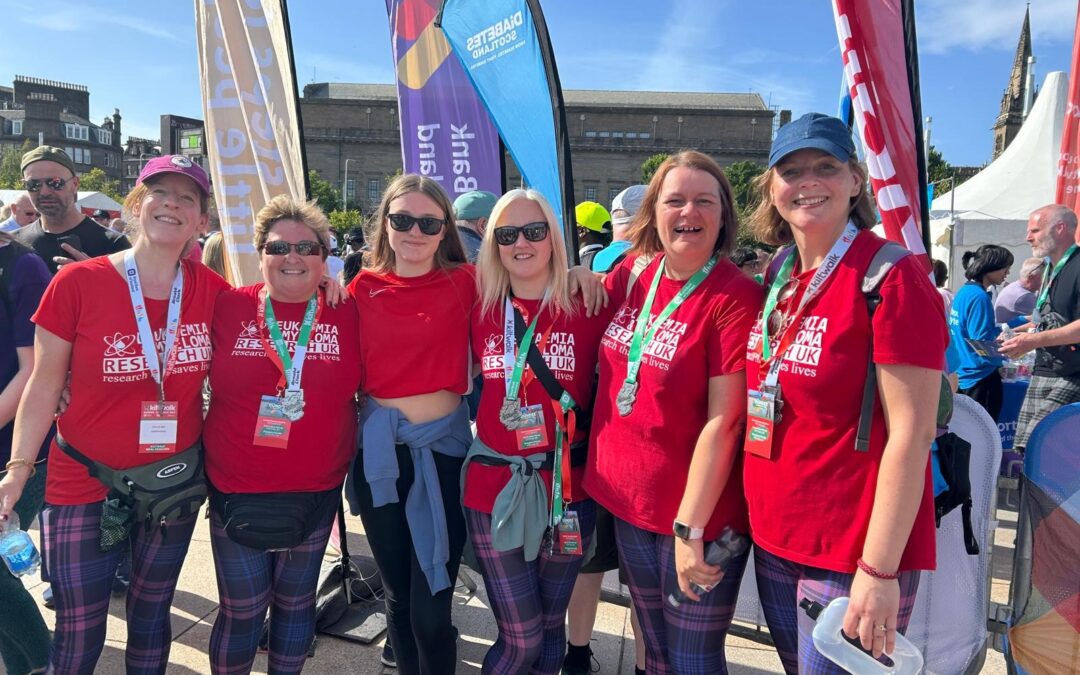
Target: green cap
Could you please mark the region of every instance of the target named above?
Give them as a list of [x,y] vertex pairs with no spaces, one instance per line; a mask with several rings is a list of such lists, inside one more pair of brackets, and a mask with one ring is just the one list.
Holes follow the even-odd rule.
[[59,148],[46,145],[41,145],[29,151],[22,157],[20,170],[25,170],[27,166],[35,162],[42,161],[51,161],[60,164],[66,168],[74,175],[76,175],[75,167],[73,162],[66,152]]
[[495,204],[498,198],[493,193],[485,191],[471,191],[461,195],[454,201],[453,205],[455,216],[458,220],[475,220],[479,218],[489,218]]

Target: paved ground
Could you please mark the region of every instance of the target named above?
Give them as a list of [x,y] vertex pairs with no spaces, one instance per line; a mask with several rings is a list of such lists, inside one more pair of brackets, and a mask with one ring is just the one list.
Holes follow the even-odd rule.
[[[217,612],[217,596],[206,520],[200,520],[181,576],[172,612],[173,644],[168,672],[172,674],[209,673],[207,646],[211,628]],[[475,596],[459,586],[454,609],[454,621],[460,632],[458,673],[477,673],[484,654],[497,634],[481,582]],[[634,646],[627,608],[604,601],[600,607],[592,646],[600,665],[600,674],[633,674]],[[379,662],[383,637],[369,647],[328,636],[319,636],[314,657],[308,661],[305,672],[316,674],[350,675],[397,672],[382,667]],[[783,672],[773,647],[732,635],[728,641],[727,653],[732,675],[752,675]],[[1016,514],[1005,507],[998,512],[1002,526],[997,532],[994,555],[993,601],[1006,602]],[[114,598],[111,603],[107,643],[98,668],[98,673],[122,673],[125,638],[123,598]],[[369,553],[359,520],[351,517],[348,522],[350,551],[361,554]],[[1002,655],[990,649],[982,673],[1004,675],[1006,671]],[[40,597],[42,586],[35,576],[27,585],[36,597]],[[256,658],[254,673],[266,673],[266,656]],[[613,577],[605,584],[609,591],[619,592],[617,581]],[[53,620],[52,612],[42,607],[42,612],[51,627]],[[748,632],[754,627],[744,626]]]

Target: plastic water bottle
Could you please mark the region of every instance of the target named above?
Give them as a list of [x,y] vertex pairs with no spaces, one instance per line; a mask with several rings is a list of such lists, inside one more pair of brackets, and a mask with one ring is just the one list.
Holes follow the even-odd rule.
[[[709,543],[705,550],[704,555],[705,562],[711,565],[719,567],[724,570],[733,558],[745,552],[749,545],[749,538],[744,535],[736,533],[729,527],[725,527],[718,539]],[[668,595],[667,601],[673,607],[678,607],[689,598],[680,589]],[[711,591],[691,581],[690,587],[699,597]]]
[[884,657],[891,661],[891,665],[874,658],[871,653],[863,649],[858,638],[849,639],[842,632],[843,621],[849,604],[848,596],[835,599],[825,607],[804,597],[799,606],[816,622],[812,635],[815,648],[828,659],[847,671],[856,675],[919,675],[923,666],[923,657],[917,648],[900,633],[896,633],[894,651]]
[[15,576],[23,576],[36,572],[40,564],[41,558],[30,536],[20,528],[19,518],[15,512],[11,512],[6,522],[0,521],[0,554],[9,571]]
[[[1020,367],[1018,362],[1012,359],[1005,357],[999,370],[1003,381],[1008,383],[1016,381]],[[1006,323],[1001,323],[999,335],[996,340],[999,345],[1015,336],[1016,332]]]

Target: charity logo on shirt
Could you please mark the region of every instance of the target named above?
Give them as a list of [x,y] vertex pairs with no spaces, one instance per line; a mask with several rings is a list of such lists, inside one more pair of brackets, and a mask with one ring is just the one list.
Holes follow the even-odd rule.
[[[561,331],[552,331],[542,353],[546,364],[556,378],[562,380],[572,380],[576,367],[576,356],[575,351],[576,339],[574,333]],[[501,333],[491,333],[484,341],[484,349],[482,355],[482,367],[485,379],[502,379],[504,375],[504,363],[505,351],[503,347],[504,337]],[[541,341],[542,337],[539,333],[536,337],[536,342]]]
[[[113,383],[139,381],[150,377],[146,359],[137,334],[117,332],[103,337],[104,347],[102,365],[103,381]],[[197,373],[206,370],[211,356],[211,344],[208,326],[205,322],[180,323],[175,346],[176,354],[175,367],[169,374]],[[164,347],[165,331],[164,327],[154,332],[154,339],[159,356]]]
[[[339,330],[337,325],[320,322],[315,326],[308,344],[307,358],[319,357],[327,360],[340,361]],[[257,320],[240,321],[240,329],[232,352],[232,356],[248,356],[265,357],[265,351]],[[301,321],[295,320],[279,321],[283,337],[290,351],[294,350],[301,326]]]
[[[823,342],[828,329],[829,318],[815,315],[800,318],[798,329],[790,328],[797,331],[791,345],[784,353],[780,368],[781,372],[810,377],[816,377],[821,357]],[[761,348],[760,315],[755,323],[748,342],[748,359],[755,362],[761,362]],[[774,348],[778,345],[778,339],[773,339],[772,343]]]
[[[667,371],[675,357],[680,341],[687,331],[687,323],[669,317],[656,331],[652,339],[644,349],[642,364]],[[606,348],[615,350],[622,355],[628,355],[631,342],[638,318],[639,309],[623,306],[618,311],[608,326],[602,339],[602,345]],[[650,330],[657,314],[650,314],[645,330]]]

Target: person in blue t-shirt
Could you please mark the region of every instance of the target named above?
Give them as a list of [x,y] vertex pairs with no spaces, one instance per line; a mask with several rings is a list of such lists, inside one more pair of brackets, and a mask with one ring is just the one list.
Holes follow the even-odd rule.
[[994,307],[989,292],[991,287],[1001,284],[1008,275],[1014,259],[1010,251],[998,245],[983,245],[973,252],[966,252],[963,257],[964,272],[968,281],[956,294],[949,313],[950,338],[959,353],[959,391],[980,403],[996,421],[1001,409],[1003,397],[1003,385],[998,369],[1004,361],[1000,356],[990,356],[967,341],[995,341],[998,337],[999,329],[995,321]]

